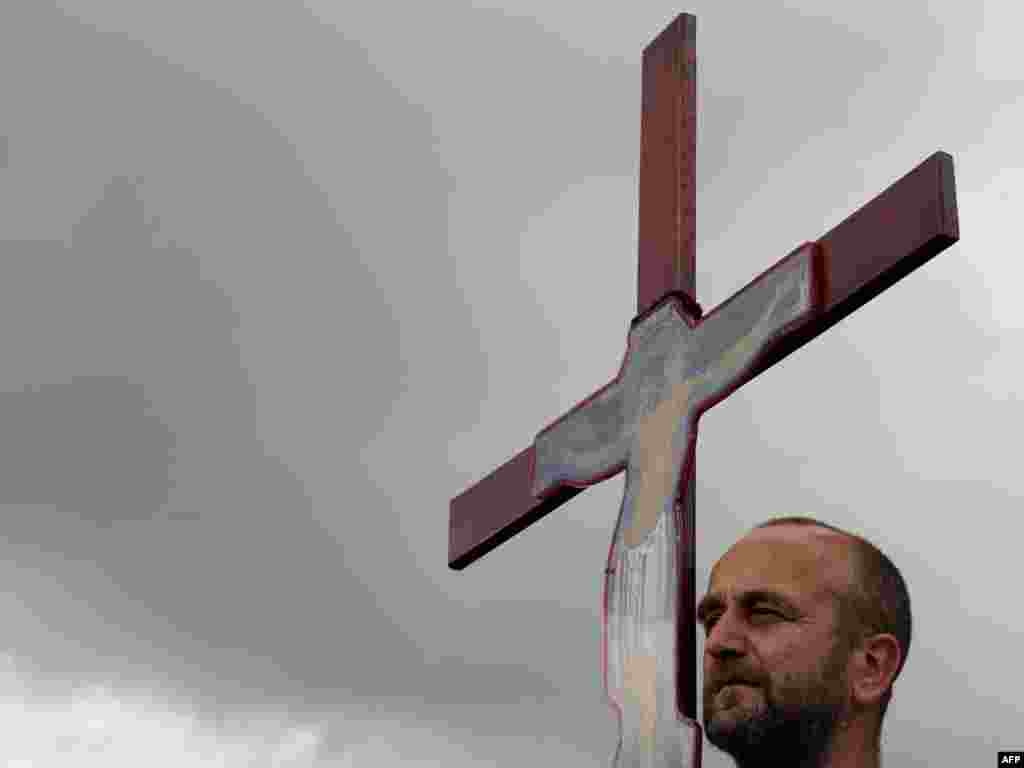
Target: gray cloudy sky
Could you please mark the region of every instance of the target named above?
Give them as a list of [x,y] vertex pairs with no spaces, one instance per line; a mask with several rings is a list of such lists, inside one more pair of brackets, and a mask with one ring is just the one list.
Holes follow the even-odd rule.
[[[710,309],[801,242],[817,237],[939,148],[956,159],[962,242],[707,414],[700,425],[698,577],[748,526],[777,513],[813,514],[871,537],[904,569],[915,602],[915,641],[889,713],[884,756],[894,764],[980,765],[1021,742],[1019,566],[1024,318],[1017,226],[1024,179],[1024,60],[1019,49],[1020,11],[1010,2],[652,2],[604,7],[580,2],[288,3],[11,0],[0,5],[0,352],[0,568],[6,663],[0,670],[1,762],[11,766],[607,766],[616,736],[599,675],[601,575],[622,487],[621,477],[593,489],[463,573],[446,569],[448,500],[531,441],[534,432],[616,373],[634,305],[640,50],[680,11],[699,16],[698,295]],[[731,764],[709,747],[708,768]]]

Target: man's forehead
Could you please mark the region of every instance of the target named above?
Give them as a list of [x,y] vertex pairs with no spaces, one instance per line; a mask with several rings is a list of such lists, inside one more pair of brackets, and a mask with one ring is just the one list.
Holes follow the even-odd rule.
[[752,590],[773,589],[786,593],[809,595],[820,590],[844,590],[850,582],[851,570],[848,540],[841,534],[815,526],[805,525],[781,524],[754,529],[731,547],[713,567],[709,581],[709,591],[726,592],[740,592]]

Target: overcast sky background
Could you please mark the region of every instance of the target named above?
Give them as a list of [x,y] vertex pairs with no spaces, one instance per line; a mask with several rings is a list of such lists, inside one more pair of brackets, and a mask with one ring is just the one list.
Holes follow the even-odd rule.
[[[603,7],[581,2],[286,3],[9,0],[0,5],[0,504],[2,764],[40,766],[608,766],[616,736],[599,669],[601,577],[622,488],[621,476],[586,493],[462,573],[447,569],[448,500],[529,443],[537,430],[615,375],[634,308],[641,49],[681,11],[699,16],[698,299],[709,310],[803,241],[816,238],[939,148],[955,157],[961,242],[705,415],[701,422],[697,497],[699,592],[712,563],[750,526],[773,514],[811,514],[871,537],[902,567],[914,598],[915,640],[887,718],[884,758],[894,765],[985,765],[998,749],[1021,748],[1024,613],[1019,609],[1023,313],[1019,225],[1024,181],[1024,58],[1019,49],[1020,10],[1006,2],[651,2]],[[707,768],[732,764],[709,746]]]

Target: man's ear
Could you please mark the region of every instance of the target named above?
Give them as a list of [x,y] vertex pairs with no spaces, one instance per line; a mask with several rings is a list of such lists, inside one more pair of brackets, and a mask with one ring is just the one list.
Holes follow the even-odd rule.
[[849,676],[850,687],[854,702],[862,706],[871,706],[879,702],[894,680],[902,658],[902,654],[898,640],[891,634],[877,634],[867,638],[851,652]]

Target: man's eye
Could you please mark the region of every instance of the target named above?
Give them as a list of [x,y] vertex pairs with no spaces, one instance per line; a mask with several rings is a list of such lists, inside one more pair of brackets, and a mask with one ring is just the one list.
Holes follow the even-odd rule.
[[[774,608],[767,606],[758,606],[750,609],[750,615],[757,621],[762,622],[766,621],[770,622],[784,620],[787,618],[782,612]],[[716,614],[708,616],[701,622],[706,636],[710,634],[721,615]]]

